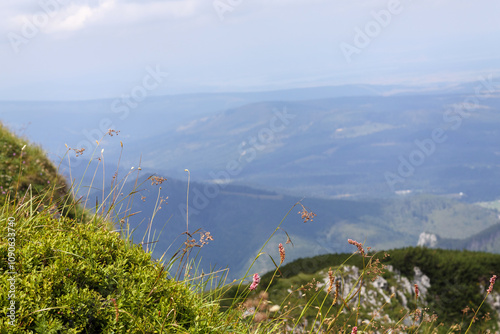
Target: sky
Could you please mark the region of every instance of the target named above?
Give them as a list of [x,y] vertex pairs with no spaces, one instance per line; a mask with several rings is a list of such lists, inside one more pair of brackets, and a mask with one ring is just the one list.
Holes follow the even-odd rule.
[[427,85],[468,81],[500,73],[500,2],[496,0],[375,0],[358,1],[323,0],[32,0],[0,1],[0,100],[86,100],[133,95],[139,100],[148,96],[203,92],[253,91],[344,84],[386,84]]

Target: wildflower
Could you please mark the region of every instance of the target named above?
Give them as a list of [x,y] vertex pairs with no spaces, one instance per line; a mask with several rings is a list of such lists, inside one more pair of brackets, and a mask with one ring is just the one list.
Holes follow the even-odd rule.
[[[85,148],[80,148],[82,149],[73,149],[75,152],[76,157],[80,156],[81,154],[82,156],[85,150]],[[71,151],[71,148],[70,149]]]
[[416,299],[418,299],[419,293],[419,289],[417,284],[414,284],[415,293],[416,297]]
[[362,255],[364,256],[365,254],[365,252],[361,243],[358,242],[351,239],[348,239],[348,243],[354,245],[358,248],[358,250],[361,254]]
[[282,264],[284,262],[285,258],[285,251],[283,246],[282,243],[279,243],[279,247],[280,259],[280,264]]
[[205,232],[203,235],[202,233],[200,239],[199,243],[200,247],[202,247],[207,244],[210,242],[208,241],[212,241],[214,240],[210,232]]
[[278,312],[280,310],[280,306],[278,305],[273,305],[273,306],[269,308],[269,311],[273,313]]
[[255,290],[260,282],[260,277],[256,272],[253,276],[253,281],[249,288],[251,290]]
[[333,288],[333,285],[335,280],[335,276],[333,275],[333,271],[332,271],[330,266],[328,273],[329,278],[329,282],[328,293],[330,293]]
[[152,177],[147,178],[151,180],[151,185],[160,185],[167,180],[166,178],[158,176],[150,176]]
[[414,321],[417,322],[421,319],[422,314],[422,310],[418,309],[416,309],[415,312],[414,317]]
[[357,334],[357,326],[356,326],[354,327],[353,328],[351,334]]
[[492,292],[493,288],[494,285],[497,277],[496,275],[493,275],[490,280],[490,285],[487,291],[487,294],[490,294]]
[[300,203],[298,203],[302,206],[302,210],[297,213],[300,214],[301,214],[301,218],[302,218],[304,223],[308,222],[309,221],[313,221],[313,217],[317,215],[311,211],[309,211]]
[[268,318],[267,314],[262,312],[259,312],[255,314],[254,321],[255,323],[259,323],[264,321],[268,319]]
[[338,302],[337,301],[339,296],[340,286],[340,281],[338,280],[337,279],[335,283],[336,287],[335,294],[333,303],[331,304],[334,305]]

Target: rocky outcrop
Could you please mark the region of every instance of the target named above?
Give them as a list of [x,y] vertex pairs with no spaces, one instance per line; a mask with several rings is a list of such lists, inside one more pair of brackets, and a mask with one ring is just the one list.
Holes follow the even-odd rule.
[[[431,280],[420,268],[415,266],[413,269],[414,274],[412,279],[401,275],[399,271],[396,270],[390,265],[385,266],[386,274],[382,276],[378,276],[372,280],[365,280],[360,289],[359,284],[359,279],[361,272],[359,268],[355,266],[344,266],[341,272],[343,274],[335,279],[340,281],[341,287],[340,295],[343,300],[349,300],[349,307],[355,307],[359,301],[361,308],[365,310],[366,314],[370,314],[374,317],[370,319],[365,319],[361,322],[367,323],[374,320],[388,325],[397,323],[401,318],[393,319],[387,314],[385,314],[383,310],[386,305],[391,305],[391,299],[396,298],[399,304],[411,314],[414,310],[416,304],[410,305],[411,300],[415,301],[415,285],[418,286],[419,293],[417,305],[419,309],[424,310],[427,304],[426,299],[432,284]],[[500,317],[500,295],[494,291],[487,297],[486,302],[495,309]],[[328,291],[329,284],[329,277],[326,272],[322,272],[323,280],[317,283],[317,287]],[[413,318],[408,317],[401,322],[407,326],[412,323]],[[358,290],[360,297],[350,299],[353,293],[357,293]],[[484,287],[481,287],[481,294],[485,291]]]

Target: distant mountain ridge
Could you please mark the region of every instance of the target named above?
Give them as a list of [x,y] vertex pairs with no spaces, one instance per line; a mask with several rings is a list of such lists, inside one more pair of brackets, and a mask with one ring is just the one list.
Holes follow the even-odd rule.
[[[394,196],[396,191],[403,191],[444,194],[448,193],[464,193],[468,201],[490,200],[500,196],[500,153],[494,144],[500,140],[500,133],[494,129],[500,127],[500,113],[494,111],[500,107],[500,98],[492,97],[484,100],[467,118],[461,119],[454,112],[454,105],[466,99],[465,95],[362,97],[338,98],[293,102],[260,102],[226,110],[191,122],[172,131],[132,144],[132,152],[148,146],[143,159],[145,166],[151,168],[159,167],[163,173],[180,177],[184,168],[188,166],[199,181],[214,181],[211,176],[225,170],[228,163],[238,161],[242,168],[231,177],[231,182],[267,187],[299,195],[330,197],[351,197]],[[276,113],[290,114],[288,123],[278,131],[271,130]]]
[[[215,239],[200,250],[199,256],[204,259],[203,263],[208,266],[229,267],[231,274],[236,277],[249,267],[263,245],[286,215],[280,229],[262,251],[271,255],[279,243],[285,243],[289,236],[294,245],[286,250],[290,261],[300,257],[349,251],[348,238],[365,241],[376,250],[381,250],[416,245],[422,232],[441,234],[465,242],[469,237],[489,228],[494,229],[499,223],[496,211],[445,197],[424,195],[392,199],[368,199],[362,200],[302,198],[247,187],[228,184],[220,185],[191,182],[189,200],[189,230],[209,231]],[[186,231],[186,202],[187,182],[169,178],[161,184],[161,190],[146,179],[147,173],[144,169],[137,183],[145,182],[139,187],[138,199],[127,211],[135,214],[128,220],[132,228],[137,228],[133,238],[137,243],[142,239],[153,212],[157,196],[165,197],[167,202],[155,215],[152,228],[158,232],[166,225],[161,235],[155,235],[156,256],[160,256],[164,251],[177,249],[183,242],[182,233]],[[298,201],[315,214],[313,221],[303,222],[299,214],[302,208]],[[261,273],[271,269],[268,262],[261,258],[255,263],[254,270]],[[500,247],[494,245],[490,247],[486,245],[475,249],[500,253]],[[123,197],[131,192],[133,180],[122,188]],[[474,248],[462,247],[462,243],[442,245],[451,249]],[[97,192],[90,197],[94,202],[101,192]]]
[[500,245],[500,222],[464,239],[443,238],[438,235],[430,233],[422,233],[417,244],[423,246],[432,248],[455,249],[461,249],[473,251],[479,251],[499,253]]
[[[446,194],[464,193],[469,202],[490,200],[500,197],[500,154],[495,144],[500,140],[500,105],[499,88],[494,78],[485,78],[477,82],[419,87],[352,85],[332,87],[317,87],[265,92],[197,94],[152,97],[138,104],[125,115],[113,109],[113,99],[73,102],[0,102],[0,116],[20,132],[27,125],[25,132],[52,153],[51,159],[59,164],[66,151],[64,144],[74,148],[86,147],[89,153],[95,148],[95,141],[104,137],[101,147],[105,148],[108,159],[117,159],[120,151],[115,143],[122,140],[124,147],[122,162],[132,166],[142,155],[142,166],[181,179],[185,168],[189,168],[195,180],[213,182],[210,173],[221,174],[233,160],[243,161],[229,182],[271,189],[299,196],[333,197],[392,197],[401,192]],[[284,128],[272,122],[276,112],[286,111],[295,117]],[[105,136],[108,126],[121,131],[115,142]],[[80,122],[75,122],[71,115],[79,115]],[[29,118],[33,124],[22,124]],[[72,160],[73,168],[78,160]]]

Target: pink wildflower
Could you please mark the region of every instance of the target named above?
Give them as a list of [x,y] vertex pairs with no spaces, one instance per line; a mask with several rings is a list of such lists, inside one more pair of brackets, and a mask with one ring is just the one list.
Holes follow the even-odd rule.
[[418,299],[419,293],[419,289],[417,284],[414,284],[416,298]]
[[348,243],[354,245],[358,248],[358,250],[361,254],[363,257],[365,254],[365,252],[361,243],[358,242],[351,239],[348,239]]
[[279,242],[279,246],[280,260],[280,264],[282,264],[284,262],[285,258],[285,252],[284,247],[281,242],[280,244]]
[[353,328],[351,334],[357,334],[357,326],[356,326],[354,327]]
[[487,294],[490,294],[492,292],[493,288],[494,285],[497,277],[496,275],[493,275],[490,280],[490,285],[487,291]]
[[253,276],[253,281],[249,288],[251,290],[255,290],[260,282],[260,277],[256,272]]

